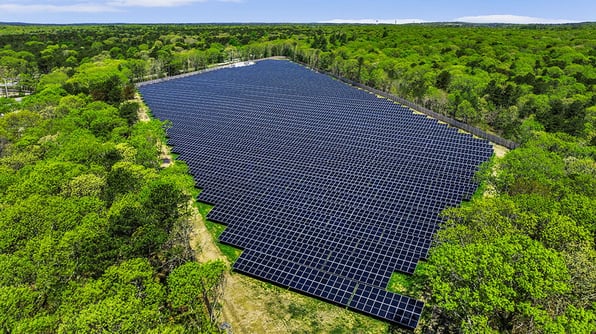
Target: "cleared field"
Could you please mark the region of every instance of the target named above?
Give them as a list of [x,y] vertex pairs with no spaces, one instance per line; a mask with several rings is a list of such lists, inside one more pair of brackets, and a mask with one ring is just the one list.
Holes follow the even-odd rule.
[[438,212],[470,197],[477,187],[471,179],[480,164],[491,156],[492,148],[488,142],[474,138],[400,105],[352,87],[287,61],[261,61],[252,66],[221,70],[140,87],[143,98],[157,118],[171,120],[173,125],[168,134],[175,153],[187,162],[201,192],[199,200],[215,205],[208,218],[228,226],[219,240],[245,250],[233,266],[235,270],[410,328],[416,327],[423,306],[423,302],[385,290],[393,272],[412,273],[420,259],[426,256],[439,221]]

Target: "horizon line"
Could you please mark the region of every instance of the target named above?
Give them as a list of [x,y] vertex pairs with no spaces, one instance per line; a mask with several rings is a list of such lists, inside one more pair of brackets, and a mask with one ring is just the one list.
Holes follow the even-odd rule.
[[29,22],[17,21],[0,21],[0,25],[53,25],[57,26],[62,25],[209,25],[207,24],[222,25],[228,24],[237,25],[245,24],[252,25],[276,25],[281,24],[298,25],[302,24],[309,25],[317,24],[322,25],[414,25],[437,24],[456,24],[479,25],[517,25],[521,26],[526,25],[542,25],[546,26],[553,25],[568,25],[596,23],[596,21],[575,21],[536,23],[493,22],[479,22],[457,21],[425,21],[413,22],[393,23],[384,21],[382,22],[362,22],[345,20],[345,22],[333,22],[334,20],[327,21],[297,22],[285,22],[281,21],[277,22],[242,21],[200,22],[90,22],[50,23]]

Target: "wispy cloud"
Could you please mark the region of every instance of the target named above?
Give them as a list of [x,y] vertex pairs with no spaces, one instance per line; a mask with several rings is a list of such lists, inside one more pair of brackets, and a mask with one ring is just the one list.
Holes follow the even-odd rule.
[[404,24],[418,23],[422,23],[427,22],[421,19],[331,19],[333,20],[321,21],[320,23],[348,24]]
[[575,23],[576,21],[567,20],[563,19],[554,19],[531,17],[527,16],[507,15],[483,15],[481,16],[466,16],[454,19],[453,21],[459,22],[474,23],[496,23],[519,24],[554,24]]
[[78,2],[72,2],[65,4],[46,4],[42,2],[25,4],[21,3],[14,3],[0,4],[0,12],[7,13],[89,13],[118,12],[122,11],[126,8],[137,7],[177,7],[206,2],[211,1],[237,3],[243,2],[243,0],[103,0],[105,1],[88,2],[84,3]]
[[[446,20],[446,22],[486,23],[524,24],[554,24],[577,23],[577,21],[562,19],[553,19],[513,15],[484,15],[480,16],[467,16],[456,18],[452,20]],[[433,22],[420,19],[411,18],[413,19],[335,19],[322,21],[319,23],[353,24],[403,24],[420,23]]]
[[118,9],[108,5],[104,4],[82,3],[84,4],[60,5],[30,4],[0,4],[0,12],[11,13],[31,13],[36,12],[59,13],[92,13],[113,12],[117,12]]
[[107,2],[107,5],[117,7],[174,7],[183,6],[195,3],[207,2],[207,0],[115,0]]

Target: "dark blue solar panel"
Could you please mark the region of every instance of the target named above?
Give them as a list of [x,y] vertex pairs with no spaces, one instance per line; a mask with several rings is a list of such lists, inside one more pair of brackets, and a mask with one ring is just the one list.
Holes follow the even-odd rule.
[[476,188],[472,178],[478,166],[493,154],[489,143],[458,131],[396,103],[355,88],[287,61],[262,61],[253,66],[215,71],[141,87],[142,95],[156,117],[171,120],[174,126],[168,131],[169,143],[187,164],[201,191],[199,200],[215,205],[208,218],[228,226],[219,240],[245,250],[234,265],[235,270],[411,328],[416,327],[423,305],[421,301],[385,291],[393,271],[412,273],[419,260],[426,257],[439,221],[439,212],[470,197]]

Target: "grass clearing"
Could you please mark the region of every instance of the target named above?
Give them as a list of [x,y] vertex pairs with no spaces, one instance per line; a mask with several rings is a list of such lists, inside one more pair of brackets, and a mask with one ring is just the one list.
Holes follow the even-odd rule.
[[506,155],[509,151],[506,147],[492,143],[494,151],[496,156],[500,158]]
[[411,275],[398,272],[393,272],[387,287],[387,291],[388,291],[404,295],[408,295],[412,288],[414,284],[413,279]]
[[197,209],[203,218],[206,227],[209,233],[213,239],[216,245],[220,250],[226,257],[230,263],[235,262],[241,254],[242,252],[241,250],[232,246],[224,244],[219,241],[219,237],[223,232],[227,226],[214,222],[207,219],[207,215],[213,208],[213,206],[208,204],[197,201],[195,201]]
[[254,289],[258,292],[260,290],[269,297],[265,305],[267,312],[277,319],[282,319],[286,329],[285,333],[389,333],[390,325],[384,322],[328,303],[314,298],[299,294],[278,286],[259,281],[253,281],[259,286]]

